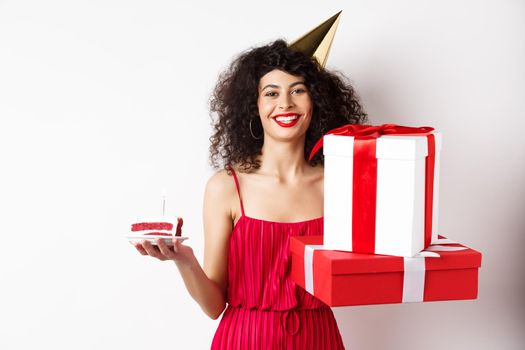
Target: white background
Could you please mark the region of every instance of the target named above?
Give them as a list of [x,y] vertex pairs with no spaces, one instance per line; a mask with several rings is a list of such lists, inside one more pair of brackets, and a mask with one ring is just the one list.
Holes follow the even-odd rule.
[[219,321],[209,320],[187,293],[174,264],[140,256],[122,237],[135,217],[160,215],[162,188],[168,189],[168,212],[185,217],[184,233],[202,262],[203,239],[201,213],[204,184],[212,172],[207,160],[210,129],[207,100],[220,73],[241,50],[282,37],[291,41],[343,8],[344,12],[327,66],[350,76],[374,124],[390,122],[408,125],[432,125],[444,133],[440,206],[440,232],[483,252],[478,300],[340,308],[334,310],[347,349],[522,349],[525,343],[524,283],[525,125],[525,3],[521,1],[387,1],[260,1],[256,2],[142,1],[0,1],[0,226],[2,248],[0,252],[0,349],[208,349]]

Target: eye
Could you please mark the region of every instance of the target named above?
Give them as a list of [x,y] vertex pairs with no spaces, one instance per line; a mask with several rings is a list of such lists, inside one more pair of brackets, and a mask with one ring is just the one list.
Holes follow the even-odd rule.
[[298,89],[294,89],[292,92],[292,94],[301,94],[306,92],[306,89],[302,88],[296,88]]
[[269,91],[267,92],[266,92],[264,96],[273,97],[277,96],[277,92],[273,91]]

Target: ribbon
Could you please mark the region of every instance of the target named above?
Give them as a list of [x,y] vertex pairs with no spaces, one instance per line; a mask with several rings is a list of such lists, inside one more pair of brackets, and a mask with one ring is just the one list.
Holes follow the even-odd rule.
[[414,257],[404,257],[404,270],[402,303],[415,302],[420,302],[424,301],[424,291],[426,271],[426,257],[433,258],[440,257],[438,251],[459,251],[467,249],[466,247],[453,247],[442,245],[443,244],[453,244],[457,243],[447,239],[438,239],[435,244],[431,245]]
[[402,301],[403,303],[412,302],[416,302],[423,301],[424,293],[424,286],[426,265],[425,264],[425,258],[413,257],[414,258],[404,257],[404,265],[403,286]]
[[[454,247],[444,245],[457,243],[447,238],[441,238],[436,240],[436,244],[431,245],[413,257],[404,257],[404,271],[403,282],[402,303],[415,302],[420,302],[424,301],[424,292],[426,272],[426,258],[440,258],[439,251],[459,251],[469,249],[465,247]],[[323,245],[305,245],[304,256],[305,286],[305,290],[314,296],[313,269],[313,258],[315,250],[326,250]]]
[[[376,194],[377,190],[377,173],[376,140],[383,135],[416,136],[427,136],[428,144],[428,154],[425,165],[426,174],[425,185],[425,208],[424,247],[430,246],[432,237],[432,217],[434,174],[435,152],[435,140],[432,127],[409,127],[392,124],[385,124],[377,126],[350,124],[328,131],[325,135],[354,136],[353,162],[352,227],[352,250],[356,252],[375,253]],[[323,136],[313,147],[309,157],[310,161],[323,145]]]
[[324,250],[324,245],[306,245],[304,253],[304,260],[305,282],[305,290],[309,292],[310,294],[314,295],[313,269],[313,256],[315,250]]

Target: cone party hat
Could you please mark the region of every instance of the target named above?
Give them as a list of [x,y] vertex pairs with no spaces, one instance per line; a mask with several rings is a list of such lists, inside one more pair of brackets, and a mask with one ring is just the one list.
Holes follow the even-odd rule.
[[339,12],[289,45],[291,49],[302,52],[308,56],[315,57],[321,66],[325,68],[326,61],[338,26],[340,15],[342,11]]

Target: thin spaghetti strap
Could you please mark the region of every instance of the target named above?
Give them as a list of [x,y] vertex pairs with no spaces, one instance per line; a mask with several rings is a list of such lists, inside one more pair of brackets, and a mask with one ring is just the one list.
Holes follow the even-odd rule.
[[240,203],[241,210],[242,216],[245,216],[243,204],[240,191],[240,188],[237,176],[232,166],[227,167],[230,169],[234,178],[235,183],[239,199]]

